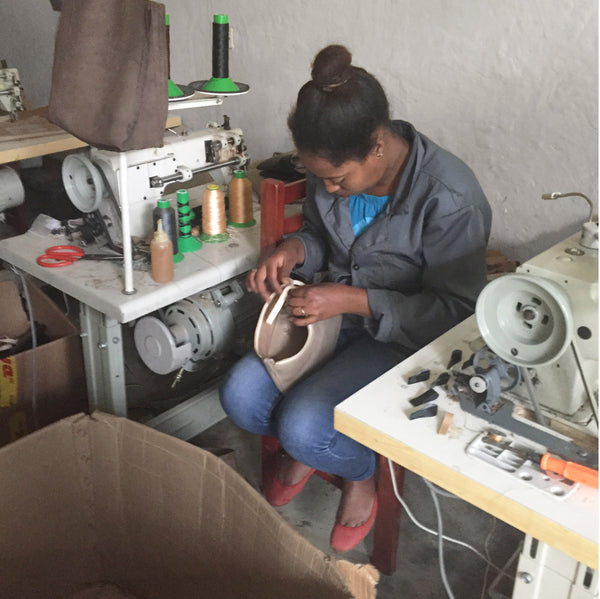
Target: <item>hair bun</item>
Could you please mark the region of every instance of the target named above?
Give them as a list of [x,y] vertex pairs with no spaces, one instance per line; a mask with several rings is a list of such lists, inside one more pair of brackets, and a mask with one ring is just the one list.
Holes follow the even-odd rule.
[[311,76],[316,85],[324,91],[331,91],[347,82],[352,76],[352,55],[346,47],[341,45],[330,45],[321,50],[315,57],[312,66]]

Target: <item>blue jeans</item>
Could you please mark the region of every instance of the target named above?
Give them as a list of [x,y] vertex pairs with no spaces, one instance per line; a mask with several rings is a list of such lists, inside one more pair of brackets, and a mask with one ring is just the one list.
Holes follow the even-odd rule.
[[251,351],[239,360],[227,374],[220,391],[221,403],[228,417],[240,427],[253,433],[277,437],[285,451],[293,458],[312,468],[340,476],[345,479],[355,481],[365,480],[375,473],[376,459],[374,452],[334,429],[333,414],[335,406],[398,363],[404,356],[387,344],[375,341],[366,332],[347,334],[342,330],[333,357],[320,368],[299,382],[285,394],[280,393],[255,352]]

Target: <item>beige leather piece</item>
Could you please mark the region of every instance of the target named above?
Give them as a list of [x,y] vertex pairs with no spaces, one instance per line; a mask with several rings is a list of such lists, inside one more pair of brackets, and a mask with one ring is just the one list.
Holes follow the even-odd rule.
[[293,280],[285,286],[281,294],[274,294],[262,308],[255,331],[254,348],[280,392],[285,392],[297,382],[324,363],[332,354],[335,348],[343,317],[340,315],[305,326],[297,326],[292,323],[290,316],[284,309],[287,294],[295,286],[303,285],[300,281]]

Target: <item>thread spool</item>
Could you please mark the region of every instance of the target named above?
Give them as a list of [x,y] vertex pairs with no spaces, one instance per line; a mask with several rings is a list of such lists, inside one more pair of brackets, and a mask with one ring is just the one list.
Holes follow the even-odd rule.
[[252,204],[252,185],[244,170],[235,170],[234,176],[229,185],[229,224],[235,227],[241,228],[253,226],[256,222],[253,217]]
[[218,14],[214,15],[212,27],[212,78],[201,87],[203,91],[223,93],[230,92],[239,92],[240,88],[229,78],[228,68],[229,32],[229,25],[227,15]]
[[167,67],[168,89],[168,97],[169,99],[182,97],[184,94],[180,87],[171,80],[170,53],[170,16],[167,12],[165,15],[166,45],[167,47]]
[[227,16],[223,15],[215,15],[212,26],[213,45],[212,68],[213,77],[218,78],[229,78],[228,65],[229,58],[228,55],[229,29],[229,25]]
[[202,247],[202,242],[191,234],[191,222],[193,218],[193,213],[189,205],[189,195],[187,190],[181,189],[176,192],[177,202],[177,208],[179,224],[179,250],[184,253],[188,253],[196,251]]
[[200,237],[203,241],[213,243],[225,241],[229,236],[226,232],[225,204],[224,195],[218,184],[209,184],[204,192],[202,200],[202,233]]

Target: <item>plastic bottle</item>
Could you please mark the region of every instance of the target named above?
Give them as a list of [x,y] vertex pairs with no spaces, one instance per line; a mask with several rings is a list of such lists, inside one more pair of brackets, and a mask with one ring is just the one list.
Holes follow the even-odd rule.
[[178,223],[176,214],[174,209],[170,206],[170,202],[165,198],[161,198],[158,202],[152,213],[153,221],[153,230],[157,231],[157,223],[159,219],[161,219],[164,232],[166,233],[172,244],[173,250],[173,255],[178,254]]
[[174,264],[173,259],[172,244],[168,236],[162,227],[162,219],[157,220],[157,229],[150,244],[151,258],[152,278],[159,283],[165,283],[171,281],[174,276]]

